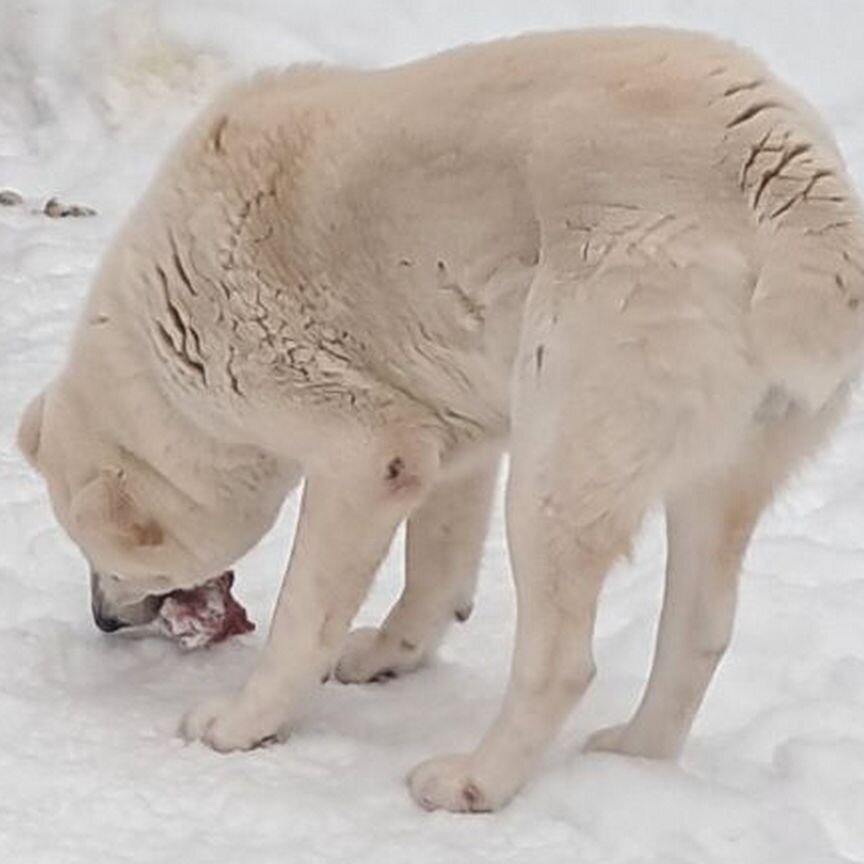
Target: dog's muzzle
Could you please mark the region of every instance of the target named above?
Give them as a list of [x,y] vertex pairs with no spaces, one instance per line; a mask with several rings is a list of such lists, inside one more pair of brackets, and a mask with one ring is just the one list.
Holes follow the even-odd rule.
[[157,596],[149,596],[138,602],[129,605],[115,606],[107,599],[106,594],[102,587],[102,579],[98,573],[91,571],[91,608],[94,622],[99,629],[106,633],[111,633],[126,627],[144,625],[155,619],[158,615],[165,597]]

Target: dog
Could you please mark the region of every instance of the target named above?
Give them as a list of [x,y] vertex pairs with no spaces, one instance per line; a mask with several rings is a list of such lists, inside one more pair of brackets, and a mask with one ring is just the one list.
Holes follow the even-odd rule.
[[[647,507],[658,500],[666,506],[668,539],[666,590],[654,664],[643,699],[629,723],[594,734],[588,748],[658,758],[677,756],[730,636],[739,567],[757,519],[785,478],[822,443],[840,419],[864,349],[864,223],[861,206],[830,134],[812,108],[744,49],[704,35],[666,30],[628,29],[533,35],[461,49],[397,68],[372,71],[303,67],[260,75],[229,90],[204,111],[180,140],[104,256],[63,369],[20,421],[19,446],[46,481],[57,518],[91,564],[96,621],[107,630],[152,618],[159,595],[200,584],[231,565],[266,533],[286,496],[305,478],[297,533],[265,648],[241,693],[193,708],[183,722],[184,735],[221,751],[245,750],[286,733],[323,677],[358,683],[414,670],[432,655],[452,620],[468,618],[501,454],[509,451],[506,530],[519,603],[510,684],[499,714],[474,752],[426,761],[407,778],[413,797],[426,809],[489,811],[505,805],[519,789],[594,675],[591,640],[598,595],[609,567],[625,553]],[[380,628],[348,630],[398,526],[407,519],[406,584],[400,598]]]

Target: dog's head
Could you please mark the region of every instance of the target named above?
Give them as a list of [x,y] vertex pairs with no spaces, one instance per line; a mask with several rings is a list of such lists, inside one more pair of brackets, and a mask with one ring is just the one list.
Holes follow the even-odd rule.
[[258,541],[274,522],[282,498],[267,487],[256,497],[253,483],[244,483],[243,493],[225,495],[226,477],[220,478],[220,495],[188,494],[177,478],[167,476],[121,444],[108,425],[92,414],[70,384],[56,383],[27,406],[19,427],[18,442],[22,453],[46,481],[55,516],[90,564],[94,620],[106,632],[128,625],[146,623],[157,615],[164,595],[176,589],[195,587],[226,569]]

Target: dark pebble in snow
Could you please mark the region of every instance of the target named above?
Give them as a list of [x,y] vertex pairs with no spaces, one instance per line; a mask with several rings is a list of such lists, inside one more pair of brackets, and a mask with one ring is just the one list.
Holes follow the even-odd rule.
[[17,206],[23,204],[23,197],[17,192],[11,189],[0,190],[0,206]]
[[96,216],[96,211],[89,207],[82,205],[69,205],[61,203],[57,198],[50,198],[44,206],[43,213],[52,218],[81,217]]

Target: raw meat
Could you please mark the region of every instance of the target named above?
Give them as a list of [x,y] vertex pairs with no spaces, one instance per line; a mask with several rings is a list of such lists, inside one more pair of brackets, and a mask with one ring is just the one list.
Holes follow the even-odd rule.
[[250,621],[244,608],[231,593],[235,573],[228,571],[220,576],[192,589],[175,591],[166,596],[160,611],[158,621],[163,632],[186,649],[196,649],[220,642],[232,636],[245,634],[255,629],[254,623]]

